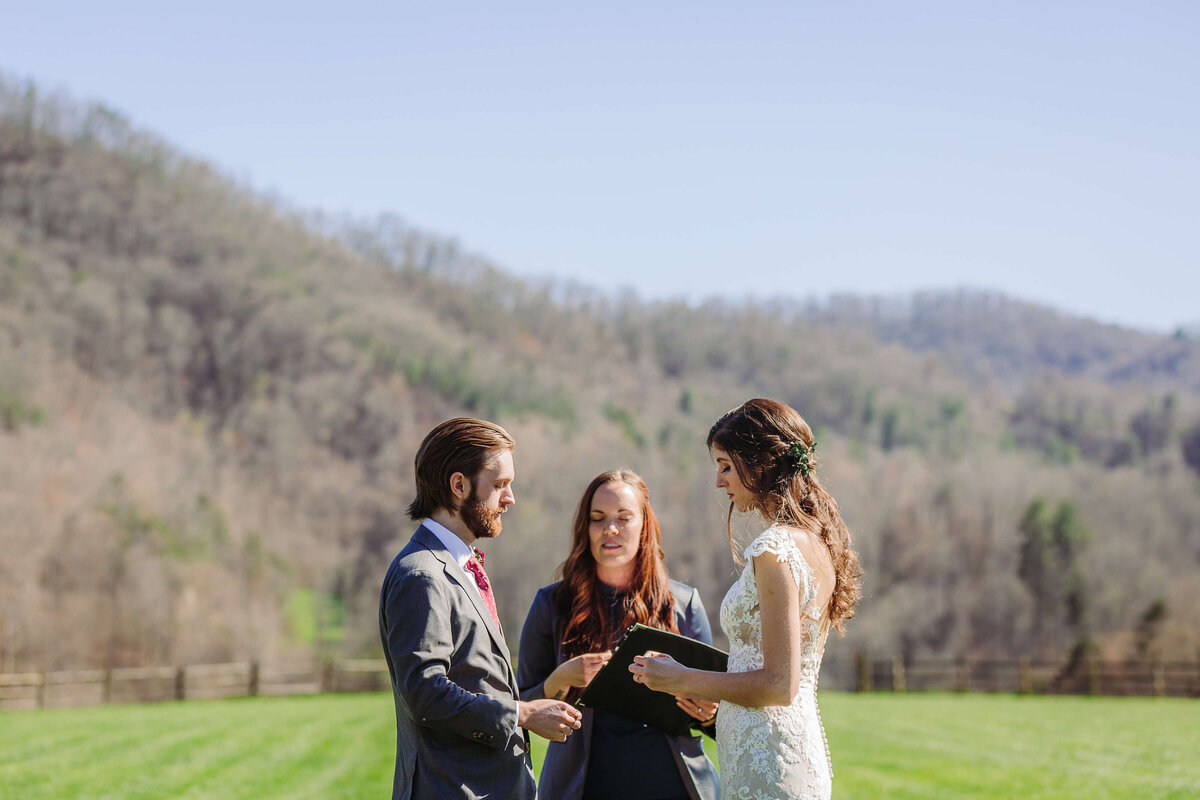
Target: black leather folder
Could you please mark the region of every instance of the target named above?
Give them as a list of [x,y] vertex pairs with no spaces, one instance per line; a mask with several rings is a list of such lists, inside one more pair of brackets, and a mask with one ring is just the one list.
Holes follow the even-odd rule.
[[684,735],[693,727],[699,727],[699,721],[678,707],[674,695],[652,690],[634,680],[628,668],[635,657],[649,651],[665,652],[683,665],[704,670],[725,672],[727,666],[728,654],[703,642],[657,628],[636,624],[629,628],[615,649],[611,659],[594,677],[575,705],[613,712],[657,727],[673,735]]

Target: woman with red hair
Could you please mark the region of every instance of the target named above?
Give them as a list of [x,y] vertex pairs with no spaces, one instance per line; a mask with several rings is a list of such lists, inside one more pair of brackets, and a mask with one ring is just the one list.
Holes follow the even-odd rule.
[[[542,588],[535,598],[522,631],[518,662],[518,684],[522,700],[549,698],[574,701],[610,657],[612,649],[628,626],[638,623],[671,631],[711,644],[711,627],[697,590],[669,579],[663,562],[661,534],[644,481],[629,469],[618,469],[598,475],[587,487],[575,515],[571,553],[560,568],[562,580]],[[719,795],[718,776],[697,735],[677,736],[611,712],[584,708],[581,728],[565,742],[550,741],[538,786],[538,797],[548,800],[640,800],[699,797],[703,800],[715,800]],[[696,727],[712,735],[717,703],[678,694],[677,703],[697,720]]]

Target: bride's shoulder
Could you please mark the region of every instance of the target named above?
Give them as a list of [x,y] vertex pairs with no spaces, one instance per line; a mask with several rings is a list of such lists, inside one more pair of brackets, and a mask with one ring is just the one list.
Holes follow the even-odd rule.
[[797,554],[806,564],[819,565],[828,560],[828,550],[820,536],[815,532],[803,527],[782,523],[775,523],[760,534],[747,549],[747,558],[759,556],[767,552],[778,556]]
[[786,523],[778,522],[773,524],[762,533],[759,538],[766,537],[772,541],[790,542],[801,549],[810,543],[819,541],[819,535],[806,528]]
[[808,528],[783,525],[782,527],[787,533],[796,552],[807,567],[812,570],[819,579],[825,579],[831,577],[833,572],[833,565],[828,546],[819,533]]
[[784,551],[795,547],[795,540],[793,532],[800,529],[780,523],[775,523],[758,535],[750,544],[746,550],[747,557],[753,557],[769,552],[779,555]]

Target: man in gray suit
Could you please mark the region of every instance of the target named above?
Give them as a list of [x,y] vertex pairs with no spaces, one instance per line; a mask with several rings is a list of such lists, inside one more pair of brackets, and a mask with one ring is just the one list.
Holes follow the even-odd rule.
[[392,682],[397,720],[397,748],[392,800],[491,799],[534,800],[535,789],[526,730],[562,742],[580,725],[580,711],[556,700],[519,701],[516,680],[480,552],[471,547],[476,539],[496,537],[502,529],[501,516],[513,503],[514,441],[501,427],[481,420],[458,418],[442,423],[427,435],[415,458],[417,494],[407,513],[422,524],[389,567],[380,593],[380,632]]

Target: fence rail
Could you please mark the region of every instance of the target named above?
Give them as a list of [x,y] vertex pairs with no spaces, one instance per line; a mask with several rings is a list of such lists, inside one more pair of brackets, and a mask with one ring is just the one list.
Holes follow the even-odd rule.
[[[219,664],[0,674],[0,710],[255,696],[380,691],[390,688],[385,660],[340,660],[327,664],[264,664],[245,662]],[[822,668],[821,687],[853,691],[943,691],[1200,697],[1200,662],[1123,661],[1085,660],[1069,663],[1020,660],[942,659],[871,659],[861,656],[847,659],[827,658]]]
[[1005,692],[1031,694],[1088,694],[1118,696],[1163,696],[1200,697],[1200,662],[1171,662],[1148,660],[1109,661],[1094,658],[1068,662],[1021,659],[869,659],[860,655],[850,659],[827,659],[822,667],[821,686],[851,691],[938,691]]
[[246,696],[315,694],[326,692],[379,691],[389,687],[386,662],[380,659],[342,661],[323,666],[316,664],[262,664],[252,662],[76,671],[38,672],[0,674],[0,710],[200,699],[211,699]]

